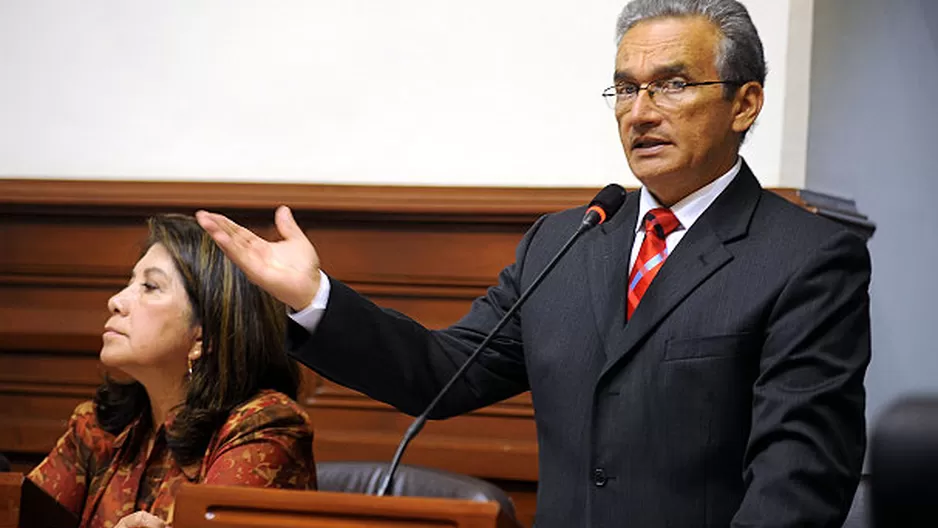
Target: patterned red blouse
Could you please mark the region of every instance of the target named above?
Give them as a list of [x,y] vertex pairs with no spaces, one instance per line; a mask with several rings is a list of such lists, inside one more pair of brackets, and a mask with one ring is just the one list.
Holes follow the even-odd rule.
[[[163,424],[157,430],[155,436],[137,420],[115,437],[102,429],[96,419],[92,402],[84,402],[75,409],[64,434],[48,457],[30,473],[29,478],[67,508],[81,518],[80,528],[111,528],[125,516],[139,510],[147,511],[171,524],[176,491],[183,482],[297,489],[316,489],[315,470],[312,452],[312,425],[307,415],[295,402],[280,392],[264,391],[231,412],[227,420],[212,439],[201,462],[184,468],[177,464],[166,444]],[[146,447],[150,439],[154,442],[148,456]],[[130,450],[133,445],[144,446],[135,453]]]

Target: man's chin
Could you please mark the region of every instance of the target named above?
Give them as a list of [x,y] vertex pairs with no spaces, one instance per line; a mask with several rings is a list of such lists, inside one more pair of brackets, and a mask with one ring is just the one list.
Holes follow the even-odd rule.
[[629,160],[630,169],[637,179],[644,184],[652,180],[656,180],[676,172],[676,168],[674,164],[662,159],[650,159],[646,158],[638,159],[633,158]]

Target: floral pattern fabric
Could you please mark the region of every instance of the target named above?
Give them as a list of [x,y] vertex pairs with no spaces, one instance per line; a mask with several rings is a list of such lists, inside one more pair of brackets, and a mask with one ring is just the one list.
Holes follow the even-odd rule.
[[80,528],[111,528],[125,516],[139,510],[147,511],[171,524],[176,493],[182,482],[294,489],[316,489],[315,468],[312,452],[312,425],[307,415],[297,403],[279,392],[265,391],[234,410],[212,439],[201,462],[183,468],[176,462],[166,444],[164,423],[154,432],[136,420],[116,437],[102,429],[96,419],[92,401],[85,402],[77,406],[70,419],[67,430],[50,454],[29,474],[29,478],[67,508],[81,518]]

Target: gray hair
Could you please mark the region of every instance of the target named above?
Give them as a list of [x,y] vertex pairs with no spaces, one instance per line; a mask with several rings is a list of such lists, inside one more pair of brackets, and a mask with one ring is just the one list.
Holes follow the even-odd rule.
[[632,0],[623,9],[618,19],[616,31],[616,43],[620,43],[624,34],[637,23],[649,19],[665,17],[704,16],[720,29],[723,37],[717,52],[716,67],[721,80],[735,82],[737,86],[725,86],[724,94],[727,99],[732,97],[739,85],[755,80],[764,86],[767,70],[760,37],[745,7],[736,0]]

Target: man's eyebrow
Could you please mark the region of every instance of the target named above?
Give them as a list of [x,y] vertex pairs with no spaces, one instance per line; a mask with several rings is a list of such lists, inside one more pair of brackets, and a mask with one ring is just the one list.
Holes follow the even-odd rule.
[[[687,75],[687,66],[681,62],[658,67],[653,70],[651,77],[653,79],[659,79],[676,76],[683,76]],[[635,82],[635,77],[629,72],[625,70],[617,70],[614,74],[614,81],[616,84],[628,82]]]
[[653,75],[657,78],[661,78],[675,76],[685,76],[688,72],[687,66],[682,63],[677,63],[661,67],[655,69]]

